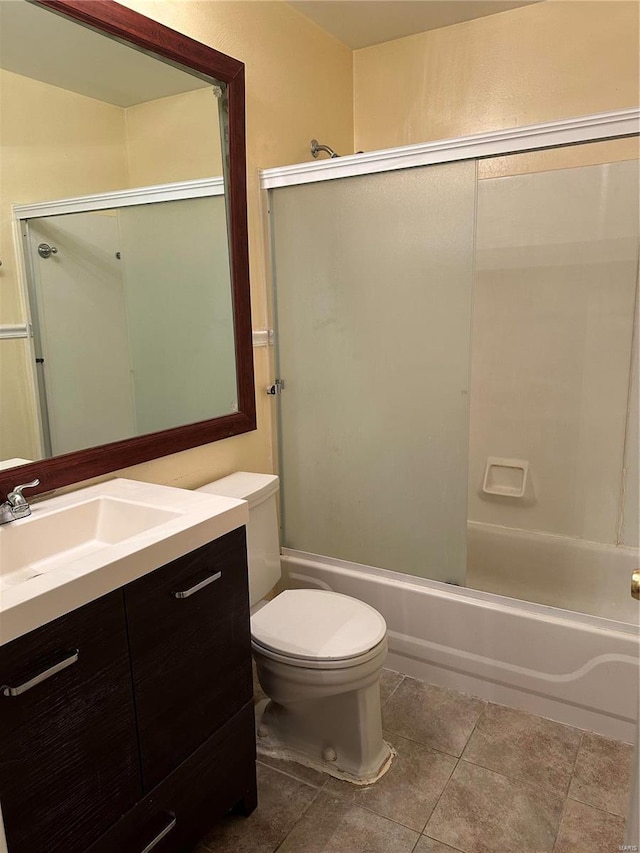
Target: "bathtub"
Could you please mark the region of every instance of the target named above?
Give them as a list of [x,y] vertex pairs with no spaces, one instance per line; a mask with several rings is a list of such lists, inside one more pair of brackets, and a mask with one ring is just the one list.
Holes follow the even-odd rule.
[[532,532],[470,521],[467,526],[468,571],[467,586],[475,589],[579,612],[637,625],[640,613],[640,604],[630,597],[631,574],[640,564],[639,549],[602,544],[539,532]]
[[[635,742],[638,711],[640,649],[637,608],[632,622],[587,614],[424,579],[285,548],[282,552],[283,581],[287,587],[328,589],[357,597],[378,609],[387,621],[389,646],[388,667],[417,678],[628,742]],[[549,566],[546,553],[531,572],[539,582],[544,574],[563,590],[577,570],[596,563],[596,557],[581,542],[570,569]],[[611,604],[620,596],[620,612],[634,612],[623,600],[629,596],[630,574],[625,563],[618,592],[602,596]],[[472,534],[469,552],[482,555],[473,571],[488,563],[487,543],[477,529]]]

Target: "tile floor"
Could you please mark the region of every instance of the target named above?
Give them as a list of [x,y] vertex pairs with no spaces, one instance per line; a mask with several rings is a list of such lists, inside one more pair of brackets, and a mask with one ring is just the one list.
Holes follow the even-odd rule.
[[259,806],[249,818],[229,817],[204,838],[194,853],[435,853],[614,853],[622,843],[632,756],[631,746],[515,710],[427,684],[388,670],[383,673],[381,692],[385,737],[399,752],[389,773],[374,786],[362,789],[290,762],[261,759],[258,765]]

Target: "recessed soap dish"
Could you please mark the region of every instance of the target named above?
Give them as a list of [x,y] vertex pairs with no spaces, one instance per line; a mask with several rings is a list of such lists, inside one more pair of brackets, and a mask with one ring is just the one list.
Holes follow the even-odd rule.
[[495,495],[519,499],[525,496],[529,467],[528,461],[524,460],[493,457],[488,457],[486,462],[482,492],[489,495]]

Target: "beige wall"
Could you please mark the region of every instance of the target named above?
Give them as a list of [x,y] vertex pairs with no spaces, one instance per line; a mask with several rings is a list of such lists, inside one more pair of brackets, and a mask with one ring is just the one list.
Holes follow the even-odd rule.
[[[267,326],[266,259],[257,169],[308,160],[308,145],[312,137],[327,138],[337,150],[353,150],[352,87],[352,52],[281,1],[244,2],[173,0],[127,0],[125,4],[140,12],[246,63],[246,106],[249,234],[253,325],[257,330]],[[271,420],[273,403],[263,391],[271,377],[271,354],[265,347],[254,349],[258,411],[258,431],[153,461],[122,472],[126,476],[187,487],[195,486],[238,469],[268,471],[274,470]]]
[[[279,0],[244,2],[237,0],[126,0],[125,5],[246,62],[248,193],[253,322],[256,329],[267,326],[266,257],[256,169],[308,160],[309,138],[327,139],[338,151],[382,148],[638,104],[638,6],[632,2],[562,2],[555,0],[369,48],[354,53]],[[255,350],[259,431],[128,469],[127,475],[178,485],[193,486],[237,468],[272,470],[271,402],[261,392],[271,375],[269,351]],[[132,156],[133,184],[146,183]],[[628,147],[614,159],[630,156]]]
[[[248,193],[253,327],[267,327],[266,265],[257,174],[258,168],[296,162],[308,158],[308,143],[313,136],[329,138],[338,150],[352,150],[353,140],[352,89],[352,52],[280,0],[260,2],[192,2],[188,0],[131,0],[125,5],[246,62]],[[154,461],[125,472],[127,476],[185,486],[194,486],[239,468],[264,471],[273,470],[271,431],[271,400],[262,392],[271,376],[270,353],[266,348],[255,349],[255,359],[259,428],[255,432]],[[34,180],[36,195],[18,199],[22,202],[118,188],[125,186],[203,176],[200,164],[194,174],[188,174],[178,162],[178,155],[188,139],[190,155],[199,165],[208,155],[199,133],[177,134],[168,139],[157,119],[160,101],[127,111],[129,161],[123,160],[124,178],[120,182],[90,189],[68,183],[64,192],[57,188],[43,194],[43,183]],[[159,172],[157,158],[148,159],[149,143],[155,134],[169,144],[172,172]],[[204,89],[191,97],[175,98],[173,116],[187,120],[196,99],[213,96]],[[94,149],[102,153],[110,133],[97,121],[95,131],[101,142]],[[76,145],[69,145],[69,168],[77,169]],[[14,299],[16,311],[1,320],[6,323],[17,314],[16,323],[23,317]],[[41,115],[48,119],[54,111],[53,103],[45,104]],[[52,121],[64,131],[65,123],[53,114]],[[123,110],[105,107],[117,112],[123,122]],[[10,246],[11,240],[9,231],[3,243]],[[50,132],[45,120],[41,131]],[[11,163],[3,157],[3,168]],[[212,129],[205,128],[209,139]]]
[[362,49],[354,53],[355,148],[367,151],[635,106],[639,102],[638,27],[639,5],[634,2],[549,0],[541,3]]
[[[11,205],[112,190],[127,186],[127,169],[123,109],[6,71],[0,71],[1,132],[0,173],[0,259],[0,324],[22,324],[26,321],[25,307],[20,287],[14,244]],[[37,458],[39,454],[39,438],[37,433],[35,404],[30,363],[31,353],[28,340],[0,341],[0,381],[3,403],[0,407],[0,459],[11,457]]]
[[1,215],[3,263],[3,283],[0,307],[0,323],[24,322],[13,246],[11,205],[43,201],[120,189],[128,185],[124,114],[123,109],[3,70],[0,74],[1,116]]
[[210,87],[155,100],[130,107],[125,110],[129,186],[134,187],[197,179],[222,175],[221,141],[218,114],[218,104]]

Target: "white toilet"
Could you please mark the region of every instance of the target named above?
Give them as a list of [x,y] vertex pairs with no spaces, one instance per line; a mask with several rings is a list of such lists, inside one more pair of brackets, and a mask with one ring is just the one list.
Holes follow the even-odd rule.
[[393,750],[382,738],[379,681],[387,650],[385,619],[373,608],[349,596],[317,589],[286,590],[267,603],[264,599],[281,577],[276,499],[278,476],[238,472],[199,488],[204,492],[243,499],[249,502],[248,551],[252,645],[259,681],[269,699],[257,705],[258,752],[289,759],[359,784],[370,784],[382,776],[390,766]]

